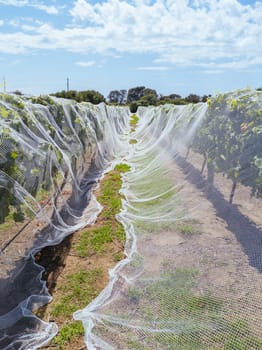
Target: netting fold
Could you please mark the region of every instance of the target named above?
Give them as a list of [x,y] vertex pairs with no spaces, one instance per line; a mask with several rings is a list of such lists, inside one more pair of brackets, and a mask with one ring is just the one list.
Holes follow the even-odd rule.
[[[109,271],[109,285],[85,308],[74,313],[74,318],[83,322],[85,329],[85,341],[88,349],[124,350],[143,349],[197,350],[244,349],[258,350],[262,348],[261,316],[262,224],[262,92],[248,89],[218,95],[203,103],[182,106],[166,105],[155,107],[140,107],[137,112],[139,119],[137,126],[129,125],[129,108],[87,104],[47,97],[38,100],[1,94],[0,105],[0,235],[1,243],[0,268],[0,349],[35,349],[48,342],[57,331],[56,325],[40,321],[32,311],[51,300],[45,285],[41,280],[42,268],[35,264],[33,255],[44,246],[56,244],[72,232],[95,220],[102,208],[91,192],[103,172],[118,162],[128,163],[131,170],[122,175],[123,185],[121,193],[124,197],[121,211],[117,217],[126,231],[125,258]],[[15,230],[8,225],[10,218],[17,223]]]
[[177,350],[232,349],[262,349],[261,318],[261,262],[262,224],[260,191],[261,187],[261,168],[258,161],[262,154],[261,112],[262,106],[261,92],[246,90],[216,96],[205,104],[138,108],[139,123],[136,130],[126,137],[135,141],[126,159],[131,168],[130,172],[123,175],[123,185],[122,192],[125,196],[122,210],[118,218],[124,225],[127,235],[125,260],[120,262],[110,273],[110,282],[106,289],[86,308],[75,313],[74,317],[86,325],[86,344],[88,349],[173,349]]

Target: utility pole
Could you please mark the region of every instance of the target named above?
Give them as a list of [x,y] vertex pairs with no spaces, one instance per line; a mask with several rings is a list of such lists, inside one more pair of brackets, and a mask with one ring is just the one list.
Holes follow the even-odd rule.
[[69,90],[69,78],[67,76],[67,93]]
[[3,80],[3,91],[6,92],[6,80],[4,75]]

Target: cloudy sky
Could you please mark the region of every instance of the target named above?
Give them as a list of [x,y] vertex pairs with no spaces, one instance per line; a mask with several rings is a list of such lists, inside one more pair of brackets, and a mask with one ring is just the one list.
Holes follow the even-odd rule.
[[154,89],[163,94],[177,93],[184,96],[194,92],[201,95],[221,91],[227,91],[248,86],[257,87],[262,86],[262,1],[234,0],[79,0],[72,1],[51,0],[0,0],[0,85],[5,77],[7,91],[20,90],[34,95],[49,93],[66,89],[66,79],[70,77],[70,88],[78,90],[95,89],[107,96],[111,89],[127,89],[134,86],[143,85]]

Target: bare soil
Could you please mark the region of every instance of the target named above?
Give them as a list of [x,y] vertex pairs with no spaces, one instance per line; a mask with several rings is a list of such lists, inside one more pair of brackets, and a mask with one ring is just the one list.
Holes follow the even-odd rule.
[[[175,161],[173,169],[176,183],[181,185],[180,195],[192,218],[196,219],[200,233],[189,236],[182,234],[176,230],[163,232],[152,239],[148,237],[141,253],[147,255],[145,270],[153,272],[159,271],[163,254],[175,257],[177,267],[195,267],[202,272],[197,285],[196,292],[200,294],[210,292],[218,297],[230,300],[230,308],[234,303],[239,313],[246,314],[246,309],[254,309],[254,313],[249,317],[257,335],[262,333],[258,326],[262,321],[262,315],[256,311],[262,297],[262,280],[261,276],[262,262],[262,199],[250,198],[250,189],[241,185],[238,185],[232,206],[228,203],[232,182],[221,174],[215,174],[215,186],[210,192],[206,187],[206,171],[201,175],[202,156],[191,152],[187,159],[181,158]],[[116,240],[108,244],[107,249],[101,254],[95,254],[86,258],[82,258],[76,255],[74,249],[82,232],[88,230],[87,227],[67,238],[58,246],[45,248],[37,257],[37,261],[46,268],[45,276],[50,292],[55,300],[59,297],[59,286],[62,285],[67,275],[77,271],[81,268],[91,270],[95,267],[103,270],[102,278],[97,281],[96,288],[98,294],[108,283],[108,270],[116,264],[114,258],[115,254],[123,252],[123,246]],[[85,348],[83,336],[62,349],[66,350],[73,349],[79,350]],[[46,306],[39,313],[44,319],[50,319],[50,306]],[[36,230],[41,226],[41,222],[35,221],[33,225]],[[55,320],[60,328],[66,320]],[[20,226],[19,225],[10,231],[10,238]],[[50,350],[56,348],[53,344],[44,348]],[[101,225],[99,216],[95,225]],[[236,296],[232,304],[232,295]]]
[[[64,286],[66,277],[83,269],[86,271],[91,271],[95,269],[100,269],[102,272],[100,277],[96,281],[95,286],[95,294],[97,295],[105,288],[109,280],[108,270],[116,265],[115,255],[118,254],[120,258],[124,258],[124,247],[116,238],[111,242],[107,243],[105,248],[102,252],[96,253],[86,257],[80,257],[77,253],[75,249],[83,232],[88,232],[103,225],[104,219],[99,215],[94,225],[87,226],[68,237],[59,245],[54,247],[48,247],[42,250],[37,258],[38,263],[45,267],[46,271],[44,276],[47,282],[48,289],[52,296],[54,301],[59,299],[63,293],[61,287]],[[38,315],[43,319],[56,322],[60,330],[68,322],[73,321],[73,317],[69,320],[63,317],[59,317],[55,319],[50,319],[50,315],[52,308],[52,302],[40,310],[39,309]],[[86,349],[83,336],[73,339],[68,345],[63,346],[63,350],[79,350]],[[50,345],[43,347],[44,350],[62,349],[53,342]],[[99,186],[94,193],[96,197],[99,196],[100,190]],[[106,182],[107,175],[101,180]],[[85,307],[86,305],[81,306]]]
[[[179,184],[180,190],[179,194],[192,219],[195,219],[198,233],[190,235],[183,234],[175,228],[150,237],[145,238],[144,244],[140,245],[140,253],[146,257],[144,268],[149,273],[159,273],[164,255],[175,261],[175,267],[190,268],[194,267],[201,272],[195,291],[199,295],[211,294],[226,301],[229,309],[228,313],[242,315],[244,319],[249,318],[249,322],[256,336],[262,336],[260,326],[262,319],[262,315],[257,311],[261,304],[262,288],[262,278],[261,273],[262,263],[262,252],[261,248],[262,236],[262,203],[260,199],[250,197],[250,189],[238,184],[233,204],[229,205],[228,200],[232,185],[230,180],[220,174],[215,175],[215,187],[207,190],[206,171],[201,176],[200,171],[202,163],[202,159],[200,155],[191,152],[188,158],[177,158],[172,167],[175,182]],[[61,285],[66,275],[76,271],[81,267],[92,270],[95,266],[103,269],[103,278],[97,282],[97,291],[101,290],[108,284],[108,269],[115,265],[113,255],[123,249],[118,242],[113,242],[103,255],[94,255],[87,258],[80,258],[75,256],[73,248],[81,234],[81,230],[68,239],[70,243],[64,243],[69,249],[65,249],[65,256],[59,252],[61,261],[60,268],[54,260],[54,270],[46,276],[54,298],[60,297],[57,286]],[[63,349],[86,349],[82,339],[78,339]],[[45,311],[45,317],[48,317],[48,306]],[[44,348],[51,350],[54,346]],[[99,217],[96,225],[100,225]]]

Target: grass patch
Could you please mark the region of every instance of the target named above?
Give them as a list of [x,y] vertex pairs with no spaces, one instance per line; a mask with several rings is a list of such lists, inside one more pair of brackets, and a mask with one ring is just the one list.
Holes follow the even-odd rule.
[[86,231],[82,233],[81,237],[77,246],[76,249],[80,257],[85,257],[89,256],[94,253],[98,253],[102,252],[104,247],[105,247],[106,243],[112,242],[113,238],[113,229],[111,225],[107,224],[99,228],[95,228],[89,231]]
[[66,277],[64,282],[60,289],[62,295],[59,300],[55,300],[52,306],[51,311],[51,315],[55,317],[66,317],[71,316],[73,312],[87,305],[98,294],[98,290],[96,288],[96,284],[97,280],[101,278],[103,274],[101,269],[97,268],[89,271],[87,270],[81,270],[77,272],[70,274]]
[[15,223],[14,222],[13,217],[12,217],[9,215],[6,219],[5,217],[5,222],[0,224],[0,234],[3,233],[5,233],[10,230]]
[[49,315],[57,320],[66,320],[60,330],[57,336],[52,340],[51,347],[62,349],[79,337],[84,335],[84,330],[81,322],[75,321],[72,320],[72,313],[79,309],[84,307],[92,301],[99,293],[99,289],[97,286],[98,281],[103,278],[103,270],[96,268],[92,270],[80,269],[82,270],[67,275],[62,285],[57,290],[59,297],[52,303]]
[[123,254],[121,253],[116,253],[114,256],[114,261],[117,262],[121,261],[123,258]]
[[137,124],[139,120],[139,118],[136,114],[132,114],[130,118],[130,126],[135,127]]
[[82,233],[78,243],[75,248],[80,257],[86,257],[96,253],[100,253],[105,251],[108,243],[109,243],[116,239],[124,245],[125,237],[125,232],[123,226],[117,221],[115,217],[119,212],[122,205],[121,200],[121,196],[119,195],[119,191],[122,185],[121,174],[130,171],[130,166],[126,164],[118,164],[113,171],[107,174],[106,179],[100,183],[100,193],[97,197],[97,200],[101,203],[104,208],[100,216],[101,227],[90,227]]
[[81,322],[77,321],[75,321],[62,327],[59,333],[54,339],[55,344],[56,344],[59,349],[63,349],[66,345],[74,340],[79,337],[84,335],[84,329]]
[[[123,253],[119,250],[123,245],[125,241],[125,232],[123,226],[117,221],[115,217],[119,212],[121,208],[121,198],[119,191],[122,185],[121,174],[131,170],[127,164],[118,164],[113,171],[109,172],[101,182],[99,192],[97,198],[104,208],[99,217],[99,224],[90,227],[80,232],[79,237],[73,244],[73,254],[77,260],[75,267],[70,266],[70,272],[64,274],[62,283],[57,286],[55,298],[49,309],[49,317],[53,318],[61,327],[58,335],[54,338],[50,344],[51,348],[62,349],[73,349],[75,345],[84,334],[84,330],[81,322],[77,322],[72,319],[72,313],[88,305],[99,293],[103,284],[106,279],[107,267],[95,268],[96,264],[91,268],[85,265],[85,258],[94,257],[97,259],[104,253],[108,254],[111,249],[112,251],[110,259],[114,262],[120,261],[123,257]],[[113,251],[111,243],[116,242],[117,251]],[[79,266],[76,264],[79,260]]]
[[[128,303],[136,305],[142,315],[145,322],[145,328],[149,329],[147,336],[141,340],[133,339],[131,334],[128,344],[128,349],[142,349],[197,350],[258,350],[262,349],[262,340],[257,338],[252,332],[251,328],[245,320],[227,316],[227,307],[222,300],[207,293],[203,295],[196,294],[195,289],[200,272],[192,268],[175,268],[167,262],[164,266],[159,279],[151,283],[144,282],[129,289],[126,295]],[[156,325],[157,332],[150,332],[151,325]]]
[[186,221],[179,223],[178,223],[176,227],[179,232],[184,235],[189,235],[187,236],[198,234],[200,233],[197,224],[197,222],[193,220],[189,220],[191,221]]
[[131,168],[128,164],[122,163],[120,164],[119,164],[115,166],[115,170],[121,173],[125,173],[130,171],[131,169]]

